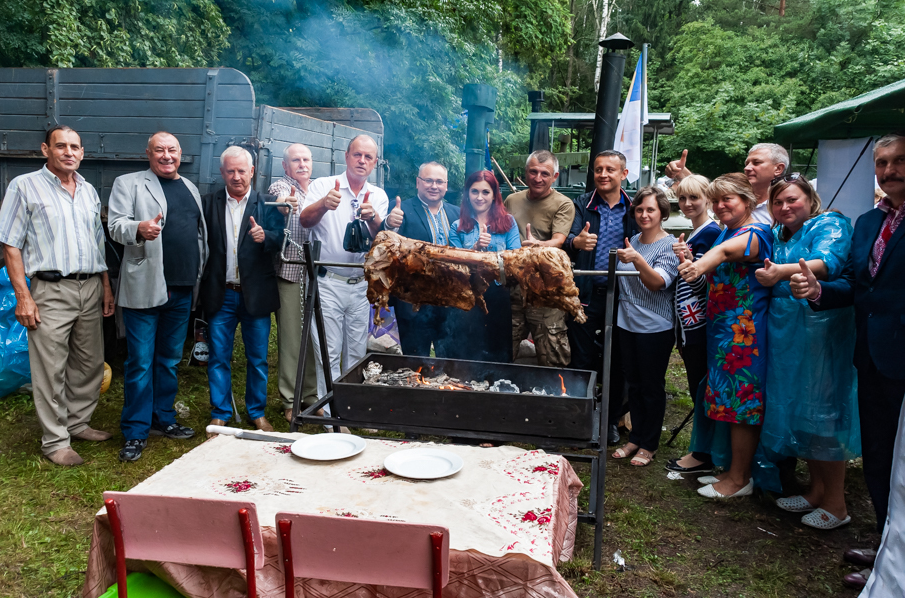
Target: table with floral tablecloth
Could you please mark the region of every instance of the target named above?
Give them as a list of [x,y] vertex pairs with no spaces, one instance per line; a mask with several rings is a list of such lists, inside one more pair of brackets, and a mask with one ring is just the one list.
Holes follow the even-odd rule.
[[[338,461],[320,462],[301,459],[290,453],[289,444],[243,440],[220,435],[199,446],[130,490],[137,493],[254,501],[264,536],[265,566],[257,572],[258,595],[262,597],[284,597],[284,588],[274,516],[279,512],[318,513],[333,516],[444,525],[450,529],[450,580],[443,592],[445,597],[574,597],[574,593],[556,569],[556,564],[571,557],[577,524],[577,500],[582,484],[566,459],[537,450],[529,451],[510,446],[491,448],[371,439],[360,455]],[[151,571],[192,597],[245,596],[244,571],[168,563],[128,561],[129,570]],[[453,476],[431,481],[414,481],[395,476],[384,468],[384,458],[398,450],[432,446],[441,447],[462,456],[464,468]],[[96,515],[83,596],[95,598],[115,582],[114,544],[105,510]],[[431,592],[298,578],[295,583],[298,597],[427,596]],[[282,437],[303,438],[305,434],[278,434]]]

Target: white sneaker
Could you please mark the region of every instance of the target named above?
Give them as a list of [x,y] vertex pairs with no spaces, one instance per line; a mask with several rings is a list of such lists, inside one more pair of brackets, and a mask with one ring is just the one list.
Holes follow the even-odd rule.
[[745,486],[735,493],[730,495],[724,495],[715,490],[713,483],[697,489],[697,493],[705,497],[713,499],[726,499],[738,497],[749,496],[753,493],[753,479],[749,479],[749,481]]

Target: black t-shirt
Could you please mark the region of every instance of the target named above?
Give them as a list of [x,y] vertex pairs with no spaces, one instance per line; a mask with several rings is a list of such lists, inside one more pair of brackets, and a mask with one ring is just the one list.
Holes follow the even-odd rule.
[[170,179],[158,178],[166,199],[167,207],[167,217],[161,233],[165,281],[168,287],[181,286],[195,286],[198,276],[200,259],[198,241],[201,212],[194,198],[182,179]]

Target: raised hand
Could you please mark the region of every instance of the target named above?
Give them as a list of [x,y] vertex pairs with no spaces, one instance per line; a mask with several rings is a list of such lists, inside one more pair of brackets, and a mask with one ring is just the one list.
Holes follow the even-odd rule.
[[755,277],[762,286],[771,287],[781,280],[781,275],[780,270],[776,264],[772,263],[769,259],[765,259],[763,268],[760,268],[755,271]]
[[256,223],[252,215],[249,219],[250,229],[248,233],[256,243],[262,243],[265,238],[265,233],[262,227]]
[[148,241],[154,241],[160,234],[162,228],[159,224],[163,217],[162,213],[160,213],[153,219],[140,222],[138,226],[138,236],[142,239]]
[[670,178],[675,179],[679,179],[691,174],[685,167],[688,153],[687,149],[684,149],[680,159],[672,161],[665,166],[664,173]]
[[329,210],[336,210],[341,202],[341,196],[339,191],[340,187],[339,179],[335,179],[335,188],[330,190],[321,200],[325,208]]
[[617,258],[623,263],[633,263],[642,257],[631,245],[628,238],[625,238],[625,249],[617,249]]
[[585,226],[581,232],[573,238],[572,244],[573,248],[582,251],[592,251],[596,248],[598,235],[590,232],[590,226],[589,222],[586,222]]
[[790,287],[794,298],[799,299],[807,299],[812,300],[817,298],[821,292],[821,288],[819,282],[814,274],[809,267],[804,259],[799,259],[800,274],[793,274],[790,278]]
[[684,239],[684,232],[679,237],[677,242],[672,244],[672,249],[675,254],[681,261],[687,258],[693,260],[693,256]]
[[369,222],[377,215],[376,211],[369,201],[370,191],[366,192],[360,208],[359,218],[364,221]]
[[692,283],[698,279],[702,274],[696,264],[686,257],[678,267],[678,273],[687,283]]
[[[294,214],[298,209],[298,200],[296,196],[296,188],[293,186],[288,196],[281,197],[277,199],[277,202],[282,203],[287,203],[291,205],[291,210]],[[286,207],[280,207],[280,211],[285,214],[288,212]]]
[[490,244],[491,240],[491,236],[487,229],[486,225],[482,224],[480,226],[480,233],[478,241],[475,243],[474,248],[476,250],[482,250],[488,248]]
[[531,226],[529,222],[526,226],[526,236],[525,240],[521,243],[523,247],[535,246],[540,244],[540,241],[534,237],[531,231]]
[[401,227],[404,219],[404,213],[401,207],[401,200],[398,195],[395,200],[395,206],[386,218],[386,223],[389,228],[395,229]]

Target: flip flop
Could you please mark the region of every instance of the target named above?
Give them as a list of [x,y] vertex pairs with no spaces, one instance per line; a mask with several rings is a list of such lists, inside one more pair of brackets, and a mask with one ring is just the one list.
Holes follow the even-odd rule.
[[807,526],[823,530],[830,530],[847,524],[851,522],[851,517],[847,516],[843,519],[839,519],[830,513],[820,508],[812,512],[803,516],[801,522]]
[[797,495],[790,497],[776,499],[776,504],[779,508],[789,512],[802,513],[810,512],[816,509],[801,495]]

